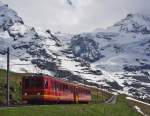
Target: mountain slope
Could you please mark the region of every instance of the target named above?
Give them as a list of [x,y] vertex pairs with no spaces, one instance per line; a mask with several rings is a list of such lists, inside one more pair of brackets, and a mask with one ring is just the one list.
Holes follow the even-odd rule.
[[[81,50],[74,47],[73,46],[72,51],[77,51],[79,55],[78,56],[84,59],[89,62],[91,62],[90,64],[96,69],[101,70],[103,75],[99,76],[98,76],[96,81],[100,84],[106,83],[104,84],[106,84],[111,88],[120,90],[125,92],[126,93],[134,95],[138,97],[147,98],[149,99],[150,80],[149,73],[150,66],[149,53],[149,47],[150,36],[149,32],[150,18],[142,15],[136,14],[129,14],[126,18],[122,20],[110,27],[106,30],[104,32],[100,32],[97,30],[93,32],[76,35],[71,39],[73,39],[72,44],[74,44],[74,41],[78,41],[76,43],[84,43],[84,39],[89,41],[89,43],[84,46],[84,50],[87,46],[87,49],[95,50],[94,47],[96,47],[96,50],[100,53],[98,54],[95,52],[94,56],[95,58],[99,57],[94,62],[87,58],[80,55],[81,54],[83,53],[83,47]],[[90,41],[95,42],[92,47],[89,48]],[[86,54],[89,59],[91,57],[87,54],[89,53],[90,55],[90,51]],[[138,26],[139,27],[135,27],[135,22]],[[81,42],[80,38],[83,38],[82,42]],[[77,54],[73,52],[74,56]],[[78,44],[77,47],[80,45],[81,44]]]

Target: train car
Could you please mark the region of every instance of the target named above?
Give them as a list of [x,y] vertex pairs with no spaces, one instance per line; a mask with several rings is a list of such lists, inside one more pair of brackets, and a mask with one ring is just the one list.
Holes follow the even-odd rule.
[[29,76],[23,77],[22,82],[22,99],[23,101],[27,101],[29,103],[79,103],[87,103],[91,101],[91,93],[90,89],[86,88],[87,87],[80,86],[76,84],[71,83],[60,80],[47,75],[36,75],[32,76]]
[[82,86],[78,86],[76,91],[78,91],[76,93],[78,97],[78,102],[81,103],[85,103],[89,101],[91,101],[91,91],[87,88]]

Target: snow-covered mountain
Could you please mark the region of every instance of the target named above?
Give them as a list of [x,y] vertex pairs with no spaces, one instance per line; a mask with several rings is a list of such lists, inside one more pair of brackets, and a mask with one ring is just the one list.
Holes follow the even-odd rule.
[[1,16],[0,24],[0,32],[3,31],[7,30],[7,29],[16,23],[20,23],[23,24],[23,23],[22,19],[18,16],[17,17],[17,13],[9,8],[8,9],[8,5],[6,5],[1,2],[0,3],[0,18]]
[[150,18],[146,16],[138,14],[130,14],[124,19],[118,22],[111,27],[103,31],[99,29],[89,33],[83,33],[76,35],[67,34],[61,33],[53,33],[49,30],[43,31],[45,30],[35,29],[34,27],[30,27],[24,24],[22,20],[17,14],[17,13],[4,4],[0,2],[0,63],[0,68],[6,68],[6,50],[8,46],[10,49],[10,68],[12,71],[23,72],[40,72],[47,73],[53,75],[57,77],[79,82],[100,87],[108,88],[129,94],[137,97],[150,99],[150,58]]
[[150,17],[145,16],[140,14],[128,14],[126,18],[121,20],[122,21],[120,21],[116,23],[111,27],[109,29],[110,31],[114,30],[112,31],[123,32],[129,33],[131,32],[135,33],[150,34]]

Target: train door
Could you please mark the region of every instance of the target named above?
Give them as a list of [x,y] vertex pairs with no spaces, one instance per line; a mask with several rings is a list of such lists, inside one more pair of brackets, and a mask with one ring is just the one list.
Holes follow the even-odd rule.
[[54,95],[55,95],[55,84],[53,80],[51,80],[51,94]]
[[79,92],[77,87],[75,85],[74,90],[74,100],[77,104],[79,100]]
[[55,97],[57,92],[56,91],[56,83],[57,82],[53,81],[53,94]]
[[59,85],[57,81],[54,81],[54,95],[57,96],[58,96],[58,87]]
[[73,92],[74,102],[76,102],[76,89],[77,88],[73,87]]
[[44,94],[47,95],[49,94],[49,80],[48,79],[44,79]]

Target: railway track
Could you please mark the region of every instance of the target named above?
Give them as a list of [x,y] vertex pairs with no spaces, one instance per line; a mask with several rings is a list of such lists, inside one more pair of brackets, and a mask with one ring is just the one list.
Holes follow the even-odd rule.
[[[4,106],[4,105],[3,106],[0,106],[0,109],[16,108],[16,107],[32,107],[32,106],[36,106],[39,105],[39,106],[44,106],[44,105],[56,105],[56,104],[16,104],[16,105]],[[117,99],[117,95],[113,95],[111,98],[106,101],[105,101],[106,104],[115,104]],[[95,101],[94,101],[95,102]],[[98,102],[98,101],[97,102]],[[58,105],[58,104],[57,105]]]
[[27,104],[25,105],[16,105],[4,106],[0,106],[0,110],[1,109],[13,108],[20,107],[30,107],[35,105]]

